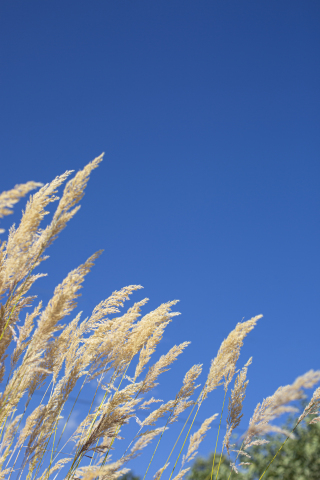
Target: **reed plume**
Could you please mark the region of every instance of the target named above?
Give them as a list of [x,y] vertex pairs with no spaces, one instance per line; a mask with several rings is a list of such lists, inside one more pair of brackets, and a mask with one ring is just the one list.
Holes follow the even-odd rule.
[[[9,230],[8,239],[0,243],[0,357],[0,478],[10,479],[13,473],[28,480],[47,480],[64,469],[64,480],[86,479],[114,480],[128,471],[126,466],[152,442],[158,440],[146,473],[166,431],[189,408],[188,420],[196,406],[197,409],[176,461],[176,466],[202,402],[214,390],[222,385],[226,394],[234,375],[245,337],[256,325],[262,314],[238,323],[221,345],[198,396],[194,398],[202,370],[202,364],[195,364],[186,372],[180,388],[174,398],[164,401],[151,395],[164,373],[168,371],[190,343],[186,341],[172,347],[158,359],[151,361],[168,325],[181,313],[172,311],[178,300],[165,302],[149,313],[142,315],[142,310],[148,302],[148,297],[136,302],[123,313],[120,309],[142,285],[129,285],[115,291],[96,306],[87,318],[81,319],[82,312],[68,320],[76,306],[84,280],[103,251],[97,251],[66,275],[55,289],[47,305],[40,301],[34,304],[36,297],[28,292],[36,281],[47,274],[33,272],[48,257],[45,253],[80,208],[80,203],[92,171],[99,166],[103,158],[103,153],[79,171],[66,183],[61,199],[55,194],[73,172],[69,170],[46,184],[30,181],[0,194],[0,218],[12,214],[14,205],[30,191],[39,188],[37,192],[30,196],[18,226],[13,225]],[[249,457],[248,448],[265,440],[257,437],[272,431],[293,435],[270,423],[283,413],[295,410],[288,403],[303,397],[303,388],[312,388],[320,379],[320,372],[311,370],[286,387],[282,387],[256,407],[238,454]],[[84,386],[96,381],[98,386],[85,417],[78,425],[60,451],[56,437],[65,407],[81,379],[82,383],[78,396]],[[230,455],[230,436],[240,423],[242,406],[248,381],[246,377],[251,358],[245,365],[237,377],[231,394],[224,445]],[[217,414],[213,414],[202,422],[200,429],[191,435],[187,451],[183,456],[180,470],[173,480],[181,480],[190,469],[184,466],[194,459],[202,442]],[[126,426],[130,422],[138,425],[139,429],[123,453],[118,455]],[[308,414],[319,415],[320,395],[319,387],[298,420],[302,421]],[[32,411],[28,408],[31,400],[42,387],[50,390],[48,399],[43,398]],[[51,221],[45,228],[41,227],[49,205],[57,201],[58,205]],[[159,480],[169,465],[169,460],[185,427],[186,422],[164,466],[154,474],[154,479]],[[98,390],[104,396],[97,407],[93,404]],[[64,448],[71,443],[75,446],[67,453]],[[138,416],[150,409],[143,421]],[[88,458],[92,459],[89,465],[84,465]],[[32,307],[31,312],[25,312],[26,307]],[[237,472],[235,461],[231,466]],[[311,423],[319,421],[318,415]]]

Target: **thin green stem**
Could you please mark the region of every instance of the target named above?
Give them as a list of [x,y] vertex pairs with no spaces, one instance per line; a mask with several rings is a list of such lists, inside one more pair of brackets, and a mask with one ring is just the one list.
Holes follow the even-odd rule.
[[195,420],[201,405],[201,402],[198,406],[197,410],[195,414],[191,424],[184,441],[179,453],[179,454],[174,465],[173,469],[169,478],[169,480],[171,480],[171,478],[175,469],[181,454],[187,439],[192,428],[193,424]]
[[[115,371],[112,376],[110,380],[110,386],[108,390],[106,390],[106,393],[109,393],[111,388],[111,386],[115,381],[115,380],[117,377],[117,372]],[[95,394],[91,403],[91,404],[88,415],[89,415],[95,398],[96,394],[100,384],[98,384]],[[93,451],[93,453],[91,457],[87,456],[89,455],[84,455],[86,456],[90,458],[91,458],[90,464],[90,466],[92,462],[95,454],[95,451]],[[122,380],[121,381],[117,389],[117,391],[119,390]],[[98,439],[96,444],[96,448],[97,447],[99,443],[99,439]],[[124,374],[124,376],[126,372],[128,368],[128,366]]]
[[[222,410],[221,412],[219,425],[216,442],[215,448],[213,461],[211,475],[211,480],[212,480],[213,476],[214,465],[215,463],[215,459],[217,448],[219,436],[222,419],[224,407],[226,395],[227,393],[227,389],[225,389],[224,399],[223,401]],[[221,457],[220,460],[221,462]],[[222,457],[222,454],[221,455]],[[220,463],[219,464],[220,466]],[[219,469],[218,470],[219,472]],[[216,477],[217,479],[217,476]]]
[[[50,461],[48,469],[48,473],[46,477],[46,479],[48,479],[50,475],[50,471],[53,460],[53,450],[55,441],[56,433],[58,425],[58,423],[59,419],[57,419],[55,428],[53,442],[53,446],[52,448]],[[39,467],[40,469],[40,465],[39,463]],[[48,445],[49,441],[47,444]]]
[[[79,447],[78,452],[76,452],[76,454],[72,464],[69,470],[67,475],[66,480],[70,480],[70,476],[80,463],[83,457],[83,452],[82,454],[83,447]],[[103,404],[105,399],[109,392],[107,390],[98,408],[94,418],[91,424],[89,429],[88,436],[88,438],[90,434],[93,427],[95,423],[100,410]],[[128,368],[131,362],[131,360],[128,364],[120,382],[119,386],[118,386],[116,391],[118,391],[125,376]],[[119,431],[117,431],[108,450],[107,455],[108,456],[109,451],[118,432]],[[106,457],[105,460],[106,462]]]
[[[203,394],[206,384],[205,384],[197,399],[197,400],[194,404],[192,409],[189,415],[184,424],[183,428],[182,428],[178,437],[167,459],[165,463],[165,465],[167,464],[179,440],[184,430],[195,407],[198,403],[202,394]],[[201,401],[197,411],[198,411],[202,402],[203,401]],[[161,473],[158,479],[159,480],[160,480],[162,475]],[[191,424],[191,426],[187,435],[188,436],[189,433],[192,426]],[[183,448],[183,446],[179,454],[179,457]],[[194,418],[192,423],[193,424],[195,417]],[[172,472],[170,478],[171,478],[173,471]],[[187,438],[187,437],[186,437],[185,442]],[[195,415],[196,416],[197,412]]]
[[[106,462],[111,448],[119,432],[121,427],[119,426],[118,426],[114,436],[108,449],[105,455],[105,457],[101,465],[102,466],[104,466]],[[129,362],[125,371],[120,382],[118,388],[117,386],[117,391],[119,391],[119,389],[129,367],[131,363],[132,359],[132,357],[130,361],[131,362]],[[139,393],[138,392],[135,398],[136,398]]]
[[220,467],[222,459],[223,449],[224,451],[224,445],[221,452],[221,453],[219,462],[216,476],[216,480],[217,480]]
[[[144,476],[143,479],[144,480],[147,474],[154,457],[154,456],[156,452],[163,435],[166,428],[169,422],[171,417],[172,417],[173,411],[173,409],[169,416],[165,425],[164,428],[163,432],[162,432],[157,444],[154,451],[148,466]],[[139,432],[141,430],[140,428]],[[181,436],[181,433],[180,434]]]
[[[281,450],[282,448],[290,437],[287,437],[278,450],[272,459],[269,463],[267,467],[263,473],[259,478],[259,480],[261,480],[264,475],[276,457]],[[291,432],[292,434],[298,426],[302,419],[301,419],[299,423],[298,421],[296,425]]]
[[[54,458],[55,461],[55,459],[57,455],[56,454],[58,447],[63,435],[65,429],[68,423],[73,410],[80,394],[82,389],[84,386],[85,385],[88,374],[87,374],[83,383],[80,389],[74,402],[68,417],[61,434],[54,452],[53,454],[56,455]],[[64,447],[66,445],[65,443]],[[89,412],[90,414],[90,409]],[[92,404],[91,405],[92,407]],[[91,410],[91,407],[90,408]]]
[[[31,395],[27,400],[24,411],[18,425],[17,431],[19,427],[19,426],[22,421],[25,414],[28,406],[32,397]],[[42,402],[43,401],[48,390],[52,381],[53,380],[51,380],[40,402],[40,406]],[[21,446],[17,455],[16,459],[12,468],[14,468],[15,465],[22,449],[22,446]],[[7,463],[6,468],[8,467],[9,462],[10,462],[15,450],[14,450],[11,455]],[[11,472],[8,480],[10,480],[11,474],[13,472]],[[14,436],[11,443],[11,445],[14,439],[16,437]]]

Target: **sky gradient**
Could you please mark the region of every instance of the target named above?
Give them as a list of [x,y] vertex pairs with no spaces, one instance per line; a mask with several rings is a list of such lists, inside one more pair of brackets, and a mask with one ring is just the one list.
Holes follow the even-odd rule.
[[[185,373],[194,363],[203,363],[202,384],[221,343],[238,322],[261,313],[264,317],[246,339],[238,364],[240,369],[252,355],[253,362],[248,371],[249,384],[239,434],[246,428],[256,404],[307,371],[319,369],[319,251],[320,41],[320,4],[316,1],[158,1],[2,1],[0,7],[0,83],[1,161],[0,192],[31,180],[46,183],[68,170],[79,170],[104,151],[104,161],[92,173],[80,210],[48,251],[50,257],[36,272],[48,272],[48,276],[37,281],[32,291],[46,303],[65,276],[100,248],[105,251],[86,278],[76,310],[67,320],[71,321],[80,310],[84,320],[98,303],[126,285],[140,284],[145,288],[136,292],[125,308],[147,296],[150,300],[143,310],[144,314],[169,300],[180,299],[174,310],[182,313],[169,325],[153,361],[174,345],[191,339],[190,346],[161,381],[154,395],[167,401],[176,394]],[[199,422],[221,410],[223,390],[211,395],[199,412]],[[177,434],[167,432],[167,443],[154,462],[150,477],[162,466]],[[205,456],[214,449],[217,421],[198,451]],[[24,199],[15,208],[15,214],[0,220],[6,233],[13,222],[19,222]],[[148,450],[133,464],[134,472],[143,476],[152,450]],[[91,400],[91,390],[87,390],[80,398]]]

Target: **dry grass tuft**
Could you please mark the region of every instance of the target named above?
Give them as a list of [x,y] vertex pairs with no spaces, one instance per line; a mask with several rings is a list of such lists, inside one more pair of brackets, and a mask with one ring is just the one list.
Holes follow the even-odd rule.
[[[46,480],[64,469],[64,479],[116,479],[127,471],[125,465],[138,456],[154,439],[158,441],[147,470],[146,475],[163,435],[184,411],[197,409],[172,471],[172,475],[200,407],[210,392],[222,385],[226,394],[236,372],[236,366],[244,339],[263,315],[258,315],[247,321],[240,322],[222,343],[217,355],[213,360],[206,380],[197,398],[193,398],[203,365],[195,365],[189,369],[175,398],[166,402],[147,395],[157,386],[161,375],[169,369],[190,343],[186,342],[174,346],[150,366],[151,358],[162,339],[165,329],[179,312],[171,312],[178,300],[167,302],[141,317],[141,310],[147,302],[147,298],[135,303],[124,313],[120,315],[120,309],[136,290],[142,289],[141,285],[130,285],[114,292],[95,307],[90,317],[80,322],[81,312],[70,321],[63,323],[77,306],[77,298],[85,278],[102,252],[98,251],[69,273],[55,289],[52,297],[45,307],[41,301],[33,306],[36,296],[27,295],[33,283],[44,275],[32,273],[47,257],[44,252],[54,241],[77,211],[91,173],[103,160],[103,154],[84,167],[66,184],[61,199],[56,196],[57,190],[67,179],[73,171],[67,171],[46,185],[34,182],[18,185],[0,195],[0,217],[11,214],[13,205],[31,190],[40,187],[39,191],[30,196],[18,227],[12,226],[9,231],[8,239],[0,244],[0,360],[0,377],[3,387],[0,393],[0,478],[10,479],[13,473],[17,479]],[[293,435],[269,423],[282,414],[293,410],[289,403],[303,397],[303,388],[312,388],[320,379],[320,372],[311,370],[286,387],[282,387],[256,407],[238,454],[250,457],[247,451],[251,446],[265,441],[257,437],[272,431]],[[80,390],[95,379],[99,381],[89,410],[61,450],[57,450],[70,417],[66,421],[60,439],[56,439],[58,426],[65,406],[80,379],[83,381]],[[246,377],[251,358],[236,378],[229,402],[229,412],[224,443],[230,455],[230,434],[240,425],[242,405],[248,381]],[[173,480],[182,479],[189,469],[183,467],[194,458],[201,442],[218,414],[214,414],[204,421],[199,430],[191,435],[188,450],[182,459],[180,471]],[[124,453],[111,462],[111,454],[123,440],[120,434],[131,420],[137,421],[139,428]],[[298,421],[310,414],[319,415],[320,391],[319,387]],[[51,388],[48,400],[42,399],[31,413],[27,407],[34,395],[42,387]],[[58,206],[49,225],[45,229],[39,228],[49,204],[59,200]],[[185,428],[185,424],[164,466],[153,475],[158,480],[169,466],[169,459]],[[104,392],[100,405],[92,409],[97,392]],[[138,416],[160,402],[142,421]],[[74,442],[74,448],[67,454],[65,446]],[[32,306],[32,311],[23,317],[24,309]],[[231,466],[236,472],[237,466],[232,461]],[[130,367],[133,377],[127,375]],[[318,415],[312,422],[320,421]]]

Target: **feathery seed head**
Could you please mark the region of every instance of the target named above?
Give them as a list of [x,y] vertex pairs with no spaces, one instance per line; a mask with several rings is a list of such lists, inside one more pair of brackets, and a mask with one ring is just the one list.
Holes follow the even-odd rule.
[[259,319],[262,318],[262,315],[258,315],[245,322],[239,322],[235,328],[222,343],[216,357],[212,362],[201,400],[201,402],[206,398],[207,394],[220,386],[224,377],[224,387],[226,391],[232,379],[235,372],[236,364],[240,354],[240,350],[243,344],[243,341],[246,336],[254,327]]

